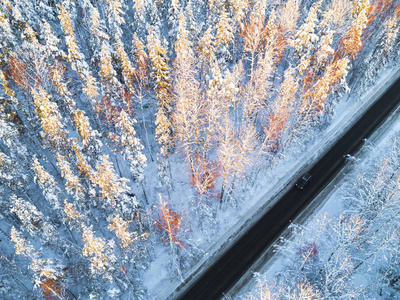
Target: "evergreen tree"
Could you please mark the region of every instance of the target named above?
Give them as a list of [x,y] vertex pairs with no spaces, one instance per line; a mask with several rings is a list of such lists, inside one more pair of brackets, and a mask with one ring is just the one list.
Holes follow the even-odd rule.
[[168,157],[174,146],[172,135],[172,125],[170,120],[171,108],[171,91],[169,73],[170,73],[170,69],[167,63],[169,59],[166,54],[166,51],[159,40],[155,35],[154,31],[149,31],[148,44],[149,55],[152,65],[152,71],[151,75],[155,83],[155,87],[156,97],[158,101],[158,109],[156,115],[156,138],[161,147],[160,153],[164,156]]

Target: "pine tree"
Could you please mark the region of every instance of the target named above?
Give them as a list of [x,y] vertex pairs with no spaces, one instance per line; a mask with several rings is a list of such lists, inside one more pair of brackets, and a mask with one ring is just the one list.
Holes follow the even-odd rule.
[[130,119],[126,112],[122,110],[119,116],[118,121],[116,124],[116,128],[120,128],[121,132],[120,139],[120,144],[124,147],[125,157],[128,161],[132,176],[133,176],[134,180],[141,182],[145,179],[144,173],[144,169],[146,166],[147,159],[142,152],[143,148],[144,148],[140,141],[136,136],[136,132],[132,124],[138,122],[134,119]]
[[70,164],[64,157],[58,154],[57,159],[57,165],[60,169],[61,171],[61,175],[66,181],[66,189],[69,194],[73,195],[78,199],[84,195],[84,189],[80,182],[80,181],[79,177],[74,174]]
[[37,210],[35,206],[24,200],[14,195],[11,197],[12,203],[10,211],[16,213],[22,223],[22,228],[28,231],[32,235],[37,235],[39,231],[43,231],[44,221],[44,217],[42,213]]
[[98,96],[97,85],[96,79],[92,76],[88,66],[84,59],[84,55],[80,51],[72,24],[72,15],[68,11],[66,7],[72,4],[68,1],[64,1],[61,5],[56,5],[59,9],[59,17],[62,28],[65,35],[65,40],[67,45],[68,51],[68,61],[72,64],[72,68],[77,71],[82,83],[83,87],[83,91],[86,96],[89,100],[92,100]]
[[122,85],[120,81],[116,77],[117,74],[113,66],[110,48],[107,42],[103,41],[101,49],[99,65],[100,69],[99,73],[101,78],[101,82],[102,94],[103,96],[101,100],[98,100],[95,107],[97,112],[101,112],[105,115],[105,120],[109,123],[114,123],[118,117],[119,111],[120,93],[122,90]]
[[144,7],[144,0],[135,0],[133,1],[134,3],[133,7],[135,10],[135,16],[138,15],[140,16]]
[[74,124],[77,129],[82,141],[83,146],[87,145],[94,134],[91,127],[89,122],[89,118],[86,116],[82,110],[76,109],[72,114],[72,118],[74,122]]
[[218,46],[219,44],[219,51],[228,58],[230,57],[229,49],[231,45],[234,41],[234,38],[233,29],[231,25],[231,20],[229,16],[227,11],[224,9],[219,17],[219,21],[215,28],[216,30],[216,36],[215,34],[216,41]]
[[98,90],[97,83],[96,79],[92,76],[88,70],[83,70],[82,75],[84,82],[83,88],[82,90],[85,95],[89,100],[93,100],[99,95]]
[[83,60],[84,58],[83,54],[81,54],[76,38],[73,26],[72,25],[72,15],[70,14],[65,6],[65,0],[61,5],[57,5],[59,9],[59,14],[58,16],[60,20],[61,25],[65,35],[65,40],[67,45],[68,51],[68,58],[69,62],[71,62],[73,67],[78,71],[79,69],[79,61]]
[[293,40],[291,40],[291,45],[296,51],[300,56],[307,57],[319,39],[315,32],[316,27],[318,22],[318,14],[321,5],[321,1],[319,1],[314,3],[312,7],[311,7],[304,24],[301,25],[299,29],[296,33]]
[[91,33],[92,38],[94,41],[94,48],[100,47],[102,39],[103,40],[108,40],[110,39],[109,35],[105,32],[106,29],[104,25],[104,20],[101,19],[100,14],[97,8],[95,7],[91,7],[90,26],[89,28]]
[[356,11],[356,18],[354,22],[350,27],[344,37],[340,42],[340,48],[343,52],[343,55],[347,56],[353,59],[357,56],[361,49],[363,44],[361,37],[365,28],[367,27],[369,20],[371,6],[368,0],[364,0],[357,4]]
[[65,222],[67,222],[73,227],[77,228],[78,230],[82,230],[83,226],[84,223],[82,221],[83,219],[83,215],[79,213],[72,203],[70,203],[66,200],[64,200],[64,210],[63,210],[65,214]]
[[62,209],[61,203],[59,197],[60,191],[55,180],[53,176],[46,172],[37,159],[35,158],[32,164],[31,168],[35,174],[34,179],[35,183],[38,183],[40,187],[43,191],[43,193],[47,201],[52,205],[54,209],[58,212]]
[[149,31],[148,41],[149,57],[152,64],[152,71],[151,75],[155,82],[155,87],[156,97],[158,101],[158,109],[156,115],[156,138],[161,147],[160,152],[164,157],[168,157],[174,146],[172,135],[172,125],[170,120],[171,108],[171,93],[169,73],[170,73],[170,69],[167,63],[169,59],[166,55],[166,50],[161,44],[159,40],[155,35],[154,31]]
[[137,81],[143,82],[143,87],[147,86],[147,78],[148,74],[149,62],[148,61],[149,57],[145,50],[145,46],[140,40],[137,36],[135,32],[133,37],[134,53],[134,59],[137,65],[137,71],[136,73]]
[[42,36],[45,41],[46,45],[46,49],[53,58],[65,56],[66,55],[64,51],[60,50],[61,46],[61,41],[55,35],[50,25],[47,21],[43,19],[43,23]]
[[122,178],[117,178],[114,172],[113,164],[109,160],[109,155],[104,155],[100,157],[100,162],[96,166],[96,171],[94,175],[94,180],[101,190],[102,199],[108,199],[113,206],[117,198],[123,193],[129,190],[129,188],[126,184],[129,180]]
[[123,248],[129,248],[134,239],[134,235],[130,232],[128,227],[130,223],[130,221],[126,221],[122,219],[119,215],[116,215],[115,217],[110,220],[110,224],[108,226],[109,230],[114,231],[115,231],[116,236],[121,240],[121,244]]
[[110,30],[112,35],[116,37],[116,38],[120,38],[122,35],[122,28],[121,30],[120,25],[124,24],[125,22],[123,15],[125,14],[122,7],[123,1],[119,0],[106,0],[108,4],[108,18],[107,18],[109,25]]
[[197,45],[196,50],[197,53],[199,58],[202,63],[203,71],[204,74],[207,74],[214,61],[216,60],[215,51],[216,53],[214,37],[212,31],[212,27],[209,27],[204,33]]
[[117,75],[115,70],[112,64],[112,60],[109,46],[104,40],[101,47],[100,59],[99,63],[100,69],[99,74],[102,80],[102,81],[106,86],[108,93],[110,93],[110,91],[113,87],[117,80],[115,77]]
[[250,5],[249,4],[249,0],[233,0],[232,6],[234,10],[234,14],[233,18],[239,26],[240,29],[242,29],[243,25],[243,21],[245,18]]
[[399,16],[393,16],[393,17],[389,19],[383,24],[384,26],[385,31],[384,35],[383,50],[384,52],[389,53],[393,47],[396,41],[396,38],[399,34],[400,27],[398,26],[399,20]]
[[35,89],[32,89],[32,95],[34,99],[35,109],[41,121],[42,127],[49,142],[51,146],[59,148],[64,144],[67,136],[66,131],[63,124],[61,115],[58,110],[57,104],[50,101],[50,94],[46,92],[42,86],[40,86]]
[[6,95],[10,97],[13,101],[15,98],[15,93],[10,87],[3,71],[0,70],[0,83],[3,88],[4,91]]
[[89,257],[91,263],[90,268],[92,274],[104,273],[109,268],[110,264],[109,260],[105,252],[106,242],[101,238],[95,237],[95,233],[91,227],[86,227],[86,225],[83,229],[82,237],[85,244],[82,253],[84,256]]
[[[49,279],[56,281],[64,274],[59,270],[63,267],[60,265],[56,266],[50,259],[39,259],[40,255],[34,247],[28,242],[26,238],[21,238],[21,232],[17,231],[14,226],[11,229],[11,239],[13,243],[14,241],[16,254],[25,256],[31,260],[29,267],[34,273],[34,282],[36,288],[40,288],[42,282]],[[62,294],[55,291],[53,291],[59,299],[63,299]]]
[[182,12],[179,17],[179,38],[175,44],[175,51],[177,56],[174,62],[174,71],[173,89],[175,104],[175,110],[173,116],[175,124],[177,140],[182,144],[186,158],[189,163],[193,175],[194,169],[193,161],[195,153],[195,148],[199,138],[200,112],[201,112],[200,85],[197,80],[196,67],[196,62],[192,45],[188,38],[189,36],[186,26],[186,20]]
[[122,69],[122,73],[125,83],[125,84],[128,88],[131,94],[135,93],[134,92],[133,85],[134,76],[135,77],[137,72],[133,67],[124,48],[124,46],[122,42],[119,38],[116,38],[116,42],[114,48],[115,46],[121,65]]

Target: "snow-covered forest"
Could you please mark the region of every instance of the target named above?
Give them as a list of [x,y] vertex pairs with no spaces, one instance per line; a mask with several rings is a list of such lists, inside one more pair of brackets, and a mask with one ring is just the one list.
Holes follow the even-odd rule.
[[[337,117],[335,108],[345,102],[358,101],[345,95],[362,95],[382,71],[399,63],[399,40],[400,0],[394,0],[223,0],[130,0],[0,0],[0,299],[152,299],[174,281],[182,281],[194,267],[239,219],[252,193],[258,189],[263,176],[274,171],[281,162],[306,152],[310,145],[323,137],[324,131]],[[364,229],[355,218],[354,225]]]

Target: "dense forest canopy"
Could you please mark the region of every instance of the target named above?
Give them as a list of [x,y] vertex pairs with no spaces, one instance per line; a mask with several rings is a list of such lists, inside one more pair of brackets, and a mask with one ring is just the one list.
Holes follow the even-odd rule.
[[125,297],[132,299],[153,298],[142,276],[153,260],[163,259],[169,262],[169,278],[182,278],[203,252],[189,237],[197,232],[218,227],[217,211],[236,209],[235,189],[255,181],[260,168],[270,168],[285,156],[286,149],[304,148],[312,137],[304,133],[327,127],[335,115],[335,108],[344,94],[352,90],[362,93],[381,70],[394,63],[398,55],[400,1],[378,0],[273,1],[261,0],[174,0],[170,1],[148,0],[77,0],[0,0],[0,254],[2,270],[0,280],[0,297],[7,299],[99,299]]

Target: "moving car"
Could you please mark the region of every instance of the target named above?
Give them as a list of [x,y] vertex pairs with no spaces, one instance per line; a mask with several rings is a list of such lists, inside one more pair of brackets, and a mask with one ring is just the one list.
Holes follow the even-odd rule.
[[304,173],[306,174],[302,175],[298,182],[296,184],[296,188],[300,190],[302,190],[308,185],[311,180],[312,176],[308,173]]

